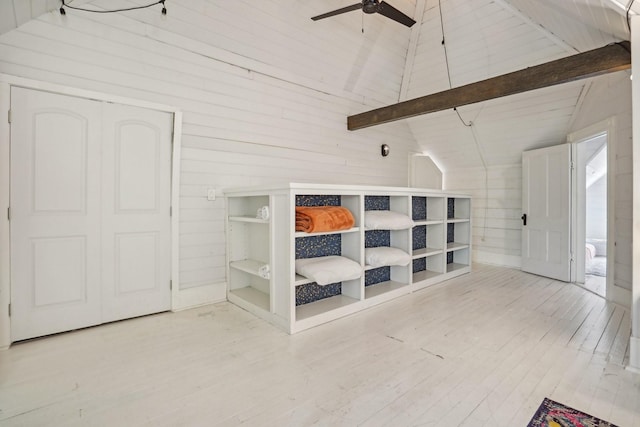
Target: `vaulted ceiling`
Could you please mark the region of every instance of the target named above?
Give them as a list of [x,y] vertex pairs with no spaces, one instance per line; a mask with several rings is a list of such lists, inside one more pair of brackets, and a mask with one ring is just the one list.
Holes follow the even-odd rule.
[[[387,0],[394,6],[418,22],[410,29],[379,15],[364,15],[358,10],[312,23],[310,17],[351,4],[354,0],[280,0],[274,1],[237,0],[232,3],[209,0],[166,0],[169,13],[179,13],[178,19],[186,23],[198,14],[205,14],[223,28],[216,34],[203,32],[198,42],[235,53],[349,94],[362,100],[362,108],[352,114],[474,82],[606,45],[612,42],[630,39],[625,10],[632,0]],[[556,144],[564,141],[591,81],[586,80],[476,104],[413,118],[406,120],[419,146],[444,169],[501,165],[518,163],[523,150]],[[60,8],[60,0],[0,0],[0,35],[48,12]],[[269,43],[281,38],[283,43],[279,50],[261,48],[260,31],[270,31]],[[72,4],[106,8],[115,3],[101,0],[67,0]],[[339,58],[339,66],[321,66],[318,60],[329,55]],[[144,0],[118,0],[117,5],[138,5],[150,3]],[[640,12],[639,2],[632,5],[631,14]],[[260,25],[266,19],[271,20],[270,25]],[[180,8],[171,9],[172,4],[180,3]]]
[[[503,0],[450,0],[441,2],[442,22],[438,1],[427,1],[422,20],[421,31],[406,98],[412,98],[485,79],[606,45],[612,42],[630,39],[624,9],[613,2],[594,0],[553,1]],[[585,80],[458,108],[457,113],[450,110],[409,119],[410,126],[421,147],[445,169],[513,164],[520,163],[521,151],[553,145],[564,142],[580,105],[581,98],[588,89],[591,80]],[[446,45],[442,46],[442,28]]]

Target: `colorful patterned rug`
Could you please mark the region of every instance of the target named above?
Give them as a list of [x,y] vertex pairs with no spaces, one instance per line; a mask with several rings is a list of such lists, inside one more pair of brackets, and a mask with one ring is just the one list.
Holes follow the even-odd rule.
[[529,423],[527,427],[617,427],[615,425],[585,413],[566,406],[562,404],[549,399],[545,398],[532,419]]

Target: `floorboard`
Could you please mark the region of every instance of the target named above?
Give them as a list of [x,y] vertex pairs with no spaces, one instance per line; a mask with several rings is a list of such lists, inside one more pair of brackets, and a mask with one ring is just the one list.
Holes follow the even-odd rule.
[[16,344],[0,354],[0,426],[178,426],[398,426],[525,426],[545,396],[608,420],[622,427],[640,427],[640,376],[625,370],[630,332],[630,312],[581,287],[505,268],[475,265],[473,272],[333,322],[290,336],[228,302],[175,313],[164,313]]

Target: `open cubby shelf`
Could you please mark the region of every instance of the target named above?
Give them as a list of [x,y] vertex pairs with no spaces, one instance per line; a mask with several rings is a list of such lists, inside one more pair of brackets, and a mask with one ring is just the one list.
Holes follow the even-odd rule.
[[269,295],[256,289],[252,287],[245,287],[241,288],[238,288],[230,291],[230,294],[259,308],[263,310],[268,311],[269,309],[270,299]]
[[[308,184],[290,184],[281,186],[225,190],[227,205],[227,265],[228,300],[236,304],[291,333],[310,328],[470,271],[471,249],[471,199],[467,196],[425,189],[407,188]],[[324,287],[295,272],[295,259],[300,258],[313,258],[337,254],[360,264],[363,273],[360,278],[331,284]],[[295,206],[341,206],[349,209],[355,220],[354,226],[347,230],[308,233],[295,231]],[[365,248],[382,246],[399,249],[409,254],[410,264],[375,267],[366,264]],[[390,210],[405,217],[405,229],[368,229],[365,224],[365,212],[375,210]]]

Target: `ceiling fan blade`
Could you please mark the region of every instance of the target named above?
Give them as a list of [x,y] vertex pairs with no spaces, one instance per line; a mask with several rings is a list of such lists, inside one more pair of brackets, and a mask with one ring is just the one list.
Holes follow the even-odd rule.
[[384,1],[381,1],[378,6],[377,12],[382,15],[406,26],[410,27],[415,24],[414,20],[397,9],[390,5]]
[[339,9],[323,14],[310,18],[315,21],[344,13],[359,9],[362,9],[362,4],[361,2],[356,4]]
[[344,7],[341,9],[337,9],[331,12],[324,13],[321,15],[315,16],[312,18],[315,22],[319,19],[323,19],[332,16],[340,15],[341,13],[345,13],[350,12],[354,10],[362,9],[362,3],[355,3],[357,4],[353,4],[350,6]]

